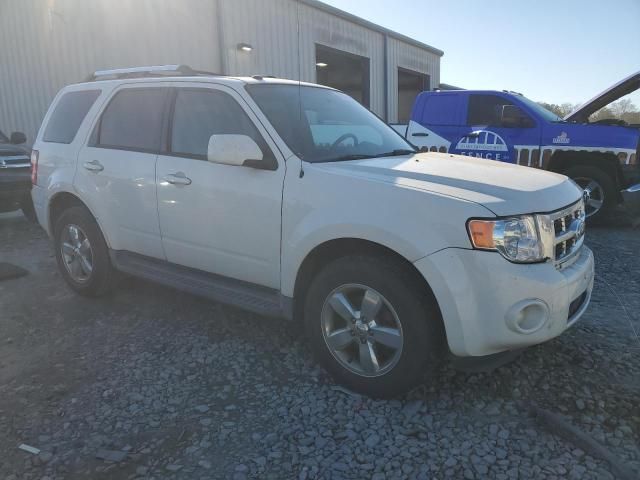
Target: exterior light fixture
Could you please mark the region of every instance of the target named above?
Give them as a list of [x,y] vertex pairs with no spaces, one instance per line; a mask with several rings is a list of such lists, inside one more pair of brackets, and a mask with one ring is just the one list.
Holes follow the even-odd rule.
[[253,48],[250,44],[243,43],[239,43],[241,44],[238,44],[238,50],[240,50],[246,52],[250,52],[254,49]]
[[324,62],[318,62],[317,61],[316,66],[320,68],[324,68],[328,66],[328,64]]

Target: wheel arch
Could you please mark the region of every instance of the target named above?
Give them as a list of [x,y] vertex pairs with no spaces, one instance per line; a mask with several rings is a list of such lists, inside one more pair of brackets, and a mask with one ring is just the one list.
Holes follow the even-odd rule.
[[563,173],[572,167],[585,165],[597,168],[608,174],[614,181],[617,187],[621,187],[622,169],[618,158],[613,151],[587,151],[583,150],[577,151],[557,150],[551,157],[549,163],[548,170],[558,173]]
[[392,249],[379,243],[359,238],[346,237],[326,241],[313,248],[306,256],[297,271],[294,287],[293,306],[293,317],[302,319],[306,292],[315,275],[320,271],[322,267],[333,260],[351,255],[360,255],[365,254],[385,257],[399,263],[416,284],[421,286],[426,295],[431,299],[438,310],[438,314],[442,317],[441,311],[434,293],[428,282],[409,259]]
[[62,213],[66,210],[73,207],[83,207],[87,209],[96,221],[108,246],[111,244],[104,230],[100,224],[99,220],[86,203],[81,200],[78,196],[73,193],[66,191],[61,191],[52,196],[48,204],[47,217],[47,226],[52,238],[54,234],[55,223]]

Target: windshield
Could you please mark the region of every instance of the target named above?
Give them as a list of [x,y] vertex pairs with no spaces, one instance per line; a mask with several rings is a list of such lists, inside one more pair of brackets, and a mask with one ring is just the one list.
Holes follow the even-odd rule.
[[560,122],[564,120],[554,113],[535,102],[523,96],[519,96],[518,99],[548,122]]
[[308,86],[264,84],[247,86],[248,91],[281,137],[295,154],[306,162],[322,162],[348,160],[381,156],[398,155],[415,151],[413,147],[380,119],[346,94],[333,90]]
[[0,132],[0,143],[9,143],[9,140],[7,136],[1,131]]

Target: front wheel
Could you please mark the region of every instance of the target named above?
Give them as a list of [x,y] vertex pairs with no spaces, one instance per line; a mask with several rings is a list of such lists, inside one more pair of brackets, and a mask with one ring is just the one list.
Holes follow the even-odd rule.
[[599,168],[588,165],[578,165],[568,169],[564,174],[574,180],[578,186],[584,190],[585,194],[585,207],[587,219],[593,223],[599,223],[606,219],[608,215],[617,203],[617,194],[615,181],[611,177],[611,176]]
[[315,354],[320,362],[338,382],[355,391],[376,397],[391,397],[405,392],[415,386],[425,376],[435,371],[442,360],[445,342],[439,311],[430,295],[419,286],[407,268],[390,259],[372,256],[356,256],[337,259],[325,267],[313,280],[306,296],[305,309],[305,325]]

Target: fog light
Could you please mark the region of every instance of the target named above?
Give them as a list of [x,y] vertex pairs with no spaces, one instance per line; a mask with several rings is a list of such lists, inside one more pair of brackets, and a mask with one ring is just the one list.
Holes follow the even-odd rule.
[[505,320],[508,327],[513,331],[522,334],[532,334],[539,330],[546,324],[549,317],[549,309],[546,303],[538,299],[528,299],[517,303],[511,307],[505,316]]

